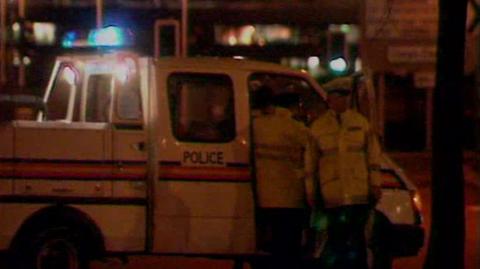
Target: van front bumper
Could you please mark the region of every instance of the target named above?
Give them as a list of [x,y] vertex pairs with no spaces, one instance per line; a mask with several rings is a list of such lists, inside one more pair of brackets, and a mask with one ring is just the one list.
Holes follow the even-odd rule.
[[398,257],[409,256],[413,256],[417,255],[420,250],[424,245],[425,236],[425,232],[423,227],[419,225],[392,225],[391,230],[389,243],[391,252],[394,256]]

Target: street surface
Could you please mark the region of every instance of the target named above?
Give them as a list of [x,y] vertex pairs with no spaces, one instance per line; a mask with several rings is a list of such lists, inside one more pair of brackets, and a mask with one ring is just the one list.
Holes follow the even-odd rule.
[[[423,206],[423,211],[427,238],[425,245],[417,257],[400,258],[395,260],[394,265],[394,269],[402,269],[406,268],[413,269],[421,269],[425,260],[428,246],[428,239],[431,220],[430,209],[431,209],[430,174],[429,157],[421,154],[415,154],[411,156],[399,154],[401,155],[393,155],[395,160],[406,170],[408,176],[418,187],[422,198]],[[466,229],[465,256],[465,269],[472,269],[480,267],[480,239],[479,235],[480,227],[480,177],[478,172],[474,168],[474,158],[471,156],[465,158],[464,170],[465,176]]]

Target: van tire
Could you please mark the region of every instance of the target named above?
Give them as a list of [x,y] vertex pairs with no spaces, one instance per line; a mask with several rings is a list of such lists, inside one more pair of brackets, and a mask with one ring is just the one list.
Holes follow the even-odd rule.
[[32,233],[24,236],[18,244],[12,251],[12,268],[29,269],[88,269],[90,260],[88,252],[89,248],[89,244],[86,240],[87,237],[76,229],[69,227],[63,227],[59,226]]

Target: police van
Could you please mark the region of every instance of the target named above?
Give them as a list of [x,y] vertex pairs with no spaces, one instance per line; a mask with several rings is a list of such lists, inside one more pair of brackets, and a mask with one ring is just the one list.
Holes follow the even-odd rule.
[[[175,58],[155,59],[119,52],[93,55],[68,55],[57,58],[41,106],[35,119],[0,122],[0,251],[9,251],[16,268],[68,268],[85,268],[91,260],[119,254],[193,255],[232,258],[254,257],[260,253],[257,240],[255,177],[253,170],[249,92],[264,84],[270,85],[277,94],[294,89],[300,95],[306,121],[325,111],[324,93],[320,86],[307,74],[274,64],[243,60],[212,58]],[[383,174],[383,196],[376,209],[381,224],[379,245],[384,252],[394,256],[415,255],[423,244],[423,230],[416,189],[395,164],[384,155]]]

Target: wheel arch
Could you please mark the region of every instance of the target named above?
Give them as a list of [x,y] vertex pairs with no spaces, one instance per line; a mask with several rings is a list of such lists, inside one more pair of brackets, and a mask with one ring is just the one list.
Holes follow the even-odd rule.
[[105,254],[105,241],[102,232],[93,219],[86,213],[76,208],[65,205],[56,205],[43,208],[35,212],[23,221],[12,240],[10,244],[10,250],[15,250],[33,234],[44,231],[48,229],[60,226],[66,226],[81,232],[84,237],[85,235],[85,242],[88,242],[91,247],[90,251],[89,251],[92,258],[98,258]]

